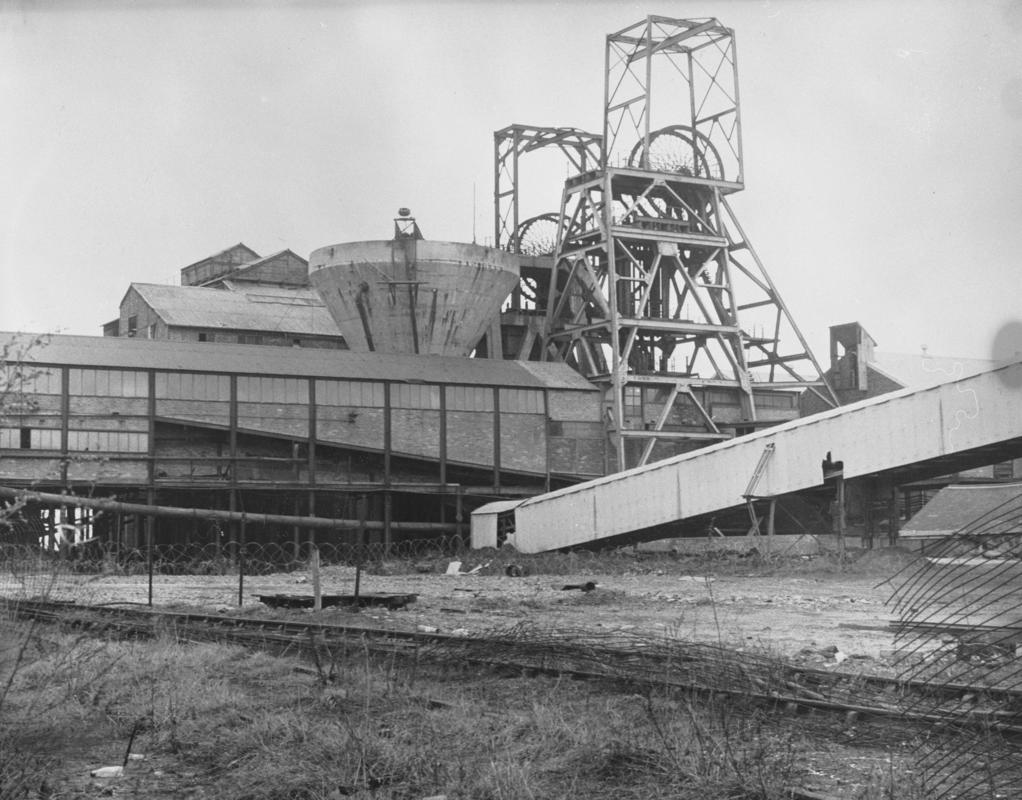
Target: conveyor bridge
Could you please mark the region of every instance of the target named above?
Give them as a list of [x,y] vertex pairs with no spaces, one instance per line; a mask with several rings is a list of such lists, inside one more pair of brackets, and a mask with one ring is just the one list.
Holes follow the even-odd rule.
[[896,484],[942,475],[1022,456],[1022,360],[922,389],[897,391],[793,421],[681,455],[528,499],[489,504],[472,513],[472,546],[493,546],[505,541],[525,553],[682,536],[685,521],[742,508],[754,477],[756,497],[778,497],[821,487],[838,466],[844,479],[873,478]]

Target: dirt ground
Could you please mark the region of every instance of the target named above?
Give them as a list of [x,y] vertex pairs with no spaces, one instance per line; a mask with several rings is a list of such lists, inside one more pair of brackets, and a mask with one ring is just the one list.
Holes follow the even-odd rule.
[[[572,574],[531,574],[528,562],[519,578],[501,574],[444,574],[448,561],[416,566],[430,573],[409,572],[411,565],[376,565],[361,573],[360,592],[374,594],[416,594],[416,602],[396,611],[374,606],[358,613],[334,608],[304,612],[320,621],[452,633],[473,633],[525,623],[557,630],[624,631],[726,645],[776,655],[797,662],[840,666],[842,670],[887,671],[895,644],[887,625],[894,615],[886,604],[897,582],[887,580],[912,559],[897,549],[862,554],[848,565],[826,558],[803,558],[770,565],[731,562],[654,560],[614,574],[600,574],[600,559]],[[307,571],[245,577],[240,608],[238,576],[154,576],[153,603],[156,607],[186,607],[227,614],[275,615],[256,596],[280,594],[313,595],[311,576]],[[97,576],[74,586],[61,586],[55,596],[91,603],[148,602],[147,576]],[[321,571],[322,594],[352,594],[355,581],[355,568],[328,566]],[[595,582],[590,593],[563,587]],[[469,570],[468,559],[460,569]]]
[[[887,624],[896,617],[886,604],[897,585],[899,572],[915,559],[911,554],[895,549],[858,553],[846,562],[830,556],[789,558],[784,560],[688,558],[604,558],[536,560],[505,553],[469,554],[454,574],[445,574],[451,560],[373,564],[360,574],[361,593],[417,595],[416,601],[397,611],[375,606],[358,612],[334,607],[319,612],[274,610],[260,602],[257,595],[312,595],[312,577],[308,571],[245,576],[239,605],[238,575],[156,575],[151,589],[154,608],[274,617],[300,615],[319,622],[467,635],[526,623],[559,631],[623,631],[702,642],[717,642],[742,650],[777,656],[790,662],[846,672],[893,674],[896,642]],[[863,797],[861,790],[891,758],[887,750],[852,742],[821,744],[819,753],[806,762],[808,787],[835,797]],[[49,587],[49,597],[86,603],[147,604],[149,592],[147,575],[68,575]],[[320,574],[323,595],[354,593],[355,571],[352,567],[326,566]],[[76,772],[82,798],[112,793],[114,787],[88,779],[84,767]],[[23,577],[20,587],[9,583],[0,589],[30,594],[37,589]],[[509,564],[520,566],[524,574],[515,578],[506,574]],[[592,591],[564,588],[594,583]]]

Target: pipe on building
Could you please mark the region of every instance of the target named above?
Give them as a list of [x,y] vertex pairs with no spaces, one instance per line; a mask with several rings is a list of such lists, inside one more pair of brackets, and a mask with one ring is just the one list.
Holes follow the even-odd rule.
[[[85,498],[67,494],[44,493],[0,486],[0,496],[50,506],[74,506],[123,513],[192,519],[209,519],[233,522],[290,525],[307,528],[326,529],[352,529],[383,530],[386,523],[372,520],[335,519],[318,517],[242,512],[203,508],[189,508],[129,503],[103,498]],[[416,522],[390,522],[390,529],[395,530],[456,532],[459,525],[450,523]]]

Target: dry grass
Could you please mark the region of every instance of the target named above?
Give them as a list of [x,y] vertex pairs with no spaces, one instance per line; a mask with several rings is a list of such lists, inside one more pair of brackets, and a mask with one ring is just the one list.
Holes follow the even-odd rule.
[[[64,635],[47,628],[23,638],[23,658],[0,711],[0,797],[74,796],[101,790],[88,777],[88,769],[121,762],[134,731],[134,751],[147,754],[146,761],[129,762],[125,775],[108,788],[122,796],[197,796],[237,800],[340,800],[349,797],[410,800],[438,795],[466,800],[575,797],[770,800],[803,783],[806,763],[819,743],[807,740],[795,721],[735,708],[726,701],[654,691],[636,694],[615,686],[553,678],[504,677],[469,666],[416,664],[372,657],[357,647],[345,652],[322,649],[316,661],[280,658],[234,647],[180,642],[168,634],[149,641],[98,641]],[[871,799],[891,796],[869,790]]]

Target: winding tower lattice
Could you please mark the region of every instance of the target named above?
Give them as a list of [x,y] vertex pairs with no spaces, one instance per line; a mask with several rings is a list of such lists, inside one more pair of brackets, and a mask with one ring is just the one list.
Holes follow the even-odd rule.
[[502,353],[523,360],[542,359],[542,343],[545,337],[546,303],[561,218],[555,195],[547,192],[548,186],[556,187],[556,180],[550,181],[550,175],[586,173],[602,164],[602,140],[600,135],[569,127],[548,127],[514,124],[494,132],[494,239],[496,246],[519,256],[520,282],[504,303],[501,323]]
[[[744,187],[735,33],[715,19],[683,20],[651,16],[607,37],[602,145],[598,165],[583,164],[565,183],[557,219],[554,260],[546,283],[542,357],[566,361],[604,389],[616,470],[638,465],[798,416],[798,394],[810,390],[832,406],[838,404],[816,360],[726,199]],[[516,251],[522,240],[514,199],[501,206],[498,138],[498,243]]]

